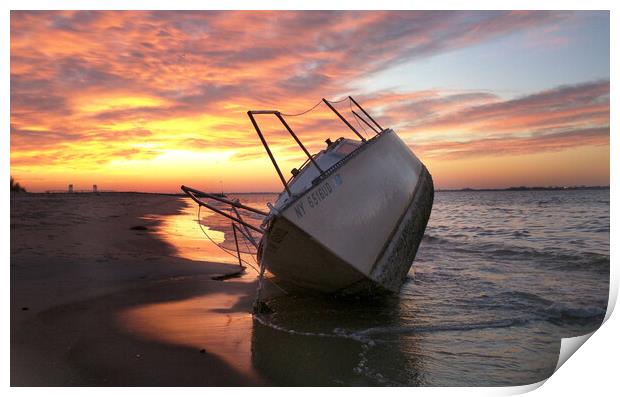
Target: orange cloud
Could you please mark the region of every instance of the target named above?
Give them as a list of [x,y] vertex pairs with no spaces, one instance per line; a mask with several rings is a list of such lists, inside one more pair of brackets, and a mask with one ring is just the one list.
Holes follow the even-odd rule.
[[[216,189],[222,179],[230,190],[277,190],[281,187],[245,113],[248,109],[275,108],[291,114],[308,108],[322,97],[337,98],[347,95],[356,80],[391,65],[481,43],[514,32],[569,20],[574,14],[557,12],[318,12],[240,11],[204,12],[12,11],[11,22],[11,173],[32,190],[58,189],[69,183],[89,185],[93,183],[119,190],[176,191],[180,182]],[[558,151],[583,145],[609,145],[609,82],[605,81],[558,88],[505,102],[491,92],[451,92],[443,90],[412,92],[365,92],[359,99],[384,125],[394,127],[423,158],[434,161],[544,151]],[[288,118],[291,125],[311,150],[322,148],[325,137],[354,136],[322,105],[304,117]],[[260,120],[284,170],[296,166],[304,158],[278,122],[266,116]],[[350,116],[348,105],[342,104],[338,109]]]

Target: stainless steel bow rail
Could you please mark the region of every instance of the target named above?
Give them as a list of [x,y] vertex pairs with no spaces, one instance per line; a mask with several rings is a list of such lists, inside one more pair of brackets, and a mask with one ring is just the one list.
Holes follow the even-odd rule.
[[[249,110],[247,114],[258,135],[260,140],[264,147],[286,191],[290,197],[291,193],[288,184],[267,142],[256,120],[255,115],[275,115],[305,154],[310,162],[316,167],[321,177],[325,171],[316,162],[314,158],[309,152],[285,120],[282,113],[276,110]],[[349,95],[345,100],[347,99],[357,107],[379,130],[375,129],[369,122],[356,112],[351,110],[354,116],[361,120],[373,130],[377,136],[385,130]],[[322,102],[331,110],[335,113],[342,122],[358,136],[363,143],[368,142],[353,126],[332,104],[342,101],[337,101],[331,102],[322,97]],[[313,110],[319,104],[310,109]],[[303,112],[298,115],[306,114]]]
[[250,110],[247,113],[267,153],[270,158],[287,193],[291,194],[287,183],[264,137],[264,136],[257,123],[254,115],[259,115],[272,114],[276,116],[296,142],[312,163],[322,175],[323,171],[319,166],[311,155],[284,119],[280,112],[276,110],[258,110],[254,111]]
[[[240,208],[266,217],[269,213],[242,204],[238,201],[233,201],[208,193],[182,185],[181,189],[199,205],[209,209],[216,213],[234,221],[242,225],[246,230],[250,229],[262,234],[265,232],[261,229],[256,227],[244,221],[236,210],[235,212],[237,216],[233,216],[213,206],[206,202],[201,200],[198,196],[205,197],[230,205],[233,209]],[[256,244],[253,238],[250,241]]]
[[[242,204],[237,200],[229,200],[223,197],[188,187],[183,185],[181,188],[187,195],[201,207],[205,207],[218,214],[232,220],[232,228],[234,237],[236,252],[236,256],[241,270],[232,273],[214,277],[214,279],[221,280],[241,275],[245,268],[242,262],[244,262],[256,270],[258,274],[262,273],[247,262],[242,261],[237,232],[258,250],[258,243],[252,234],[250,230],[263,234],[263,230],[248,223],[244,220],[238,210],[238,208],[246,210],[266,217],[269,213]],[[234,216],[200,199],[198,196],[210,199],[230,205],[231,209],[234,212]],[[215,243],[203,229],[203,233],[215,244]],[[234,255],[226,249],[219,247],[232,255]],[[200,219],[200,210],[197,215]],[[201,230],[203,225],[200,225]]]
[[[183,185],[181,189],[200,206],[202,206],[243,226],[243,228],[237,228],[245,238],[246,237],[256,248],[258,244],[252,236],[250,230],[263,234],[265,231],[244,221],[237,209],[243,209],[266,217],[270,214],[267,212],[241,204],[238,200],[232,201],[220,196],[194,189]],[[286,191],[290,196],[292,195],[287,182],[256,120],[255,116],[260,115],[275,115],[298,145],[307,157],[306,163],[310,161],[315,168],[319,171],[319,177],[323,176],[327,170],[322,169],[286,121],[280,111],[274,110],[249,110],[247,114],[259,137]],[[385,130],[350,95],[342,100],[338,101],[329,101],[322,97],[322,103],[326,104],[330,110],[334,112],[342,122],[358,136],[364,145],[368,142],[338,110],[332,105],[349,99],[349,105],[353,104],[366,116],[367,120],[359,114],[351,109],[352,114],[358,119],[362,121],[374,131],[376,135],[379,135]],[[204,197],[230,205],[235,215],[231,215],[200,199]],[[298,114],[302,115],[316,108],[321,102],[320,102],[308,110]],[[296,115],[289,115],[294,118]],[[379,129],[377,130],[371,123]]]
[[[352,101],[352,103],[356,105],[379,129],[379,131],[384,131],[384,130],[362,107],[350,96],[347,97]],[[381,132],[376,131],[374,131],[378,134]],[[361,119],[361,118],[358,114],[357,117]],[[368,123],[366,124],[370,126]],[[355,114],[353,111],[352,112]]]

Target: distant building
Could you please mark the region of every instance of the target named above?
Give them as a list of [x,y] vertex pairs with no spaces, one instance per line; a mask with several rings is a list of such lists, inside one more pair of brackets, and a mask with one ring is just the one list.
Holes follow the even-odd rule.
[[73,193],[73,184],[69,184],[68,187],[68,193]]

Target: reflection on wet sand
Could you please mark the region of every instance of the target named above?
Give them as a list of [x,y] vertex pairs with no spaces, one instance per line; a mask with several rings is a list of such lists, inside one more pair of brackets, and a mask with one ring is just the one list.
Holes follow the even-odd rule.
[[[148,216],[144,219],[161,221],[153,233],[176,249],[176,255],[183,258],[198,261],[204,261],[237,264],[237,259],[208,240],[207,235],[217,244],[223,243],[225,239],[225,232],[215,229],[211,225],[220,223],[221,219],[213,219],[220,216],[209,211],[200,212],[202,231],[198,224],[196,207],[192,203],[190,198],[183,199],[185,205],[179,214],[164,216]],[[243,255],[245,260],[251,260],[248,255]]]
[[191,347],[199,350],[204,349],[209,352],[216,355],[238,371],[255,379],[256,374],[251,364],[250,353],[252,318],[248,310],[248,301],[243,295],[218,292],[211,294],[178,301],[149,304],[132,308],[121,313],[120,320],[124,326],[150,340]]
[[[233,281],[219,282],[205,280],[205,291],[212,291],[208,294],[183,300],[161,302],[137,306],[120,313],[119,322],[126,329],[147,339],[177,345],[191,347],[211,353],[219,357],[236,370],[252,378],[257,378],[251,364],[250,353],[250,341],[252,322],[250,311],[255,287],[256,274],[249,269]],[[202,231],[198,224],[196,209],[192,204],[190,199],[183,199],[185,205],[179,214],[164,216],[148,216],[144,218],[158,221],[157,227],[153,231],[158,237],[175,248],[175,255],[181,258],[205,262],[205,266],[214,262],[238,265],[238,259],[209,241],[205,233],[217,244],[222,244],[227,237],[224,232],[216,229],[224,229],[228,225],[220,224],[220,219],[212,219],[215,215],[209,211],[200,213]],[[242,254],[243,259],[252,263],[252,258],[247,254]]]

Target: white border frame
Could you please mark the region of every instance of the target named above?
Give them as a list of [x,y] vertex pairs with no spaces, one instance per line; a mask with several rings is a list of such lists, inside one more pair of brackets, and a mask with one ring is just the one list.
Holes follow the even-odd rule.
[[[325,0],[316,0],[311,2],[266,0],[260,1],[236,0],[207,2],[195,0],[162,1],[157,3],[143,0],[131,1],[109,0],[105,2],[60,0],[39,1],[29,0],[18,1],[8,0],[3,3],[1,30],[1,52],[2,111],[0,115],[1,124],[6,130],[0,138],[1,161],[0,180],[9,180],[10,168],[10,135],[8,131],[10,120],[10,9],[94,9],[98,10],[113,9],[117,10],[138,9],[224,9],[272,9],[276,10],[349,9],[383,9],[387,10],[412,9],[424,10],[429,9],[481,10],[488,9],[533,9],[610,10],[611,43],[610,54],[610,71],[617,70],[617,48],[614,48],[618,20],[615,3],[611,1],[592,0],[588,1],[567,0],[560,2],[525,0],[521,1],[509,0],[500,2],[484,0],[466,2],[454,1],[406,1],[386,0],[376,3],[342,0],[336,3]],[[618,317],[610,319],[618,295],[618,274],[614,251],[618,241],[616,230],[611,226],[610,241],[610,290],[609,305],[604,324],[589,341],[590,335],[561,343],[564,349],[572,343],[572,352],[588,339],[586,347],[579,350],[576,358],[569,360],[549,379],[535,384],[515,387],[479,388],[419,388],[413,391],[408,388],[388,389],[390,394],[409,396],[413,392],[425,395],[508,395],[524,393],[538,388],[545,383],[549,383],[536,393],[560,393],[568,395],[582,395],[586,393],[599,393],[616,389],[618,344],[616,337],[620,332]],[[611,162],[610,191],[610,202],[614,204],[618,183],[618,164],[615,160],[618,149],[612,134],[617,116],[613,92],[614,83],[610,77],[610,158]],[[273,396],[295,394],[303,396],[314,394],[317,390],[306,388],[230,388],[226,389],[209,389],[209,393],[244,394],[248,392]],[[10,195],[6,193],[1,196],[3,210],[0,219],[2,230],[0,244],[5,256],[10,256]],[[9,391],[16,395],[27,395],[43,393],[52,395],[81,394],[87,390],[80,388],[13,388]],[[10,384],[10,322],[6,321],[3,331],[4,349],[4,360],[2,364],[2,377],[7,388]],[[145,390],[125,389],[120,390],[127,393],[146,392],[162,395],[182,391],[188,394],[202,395],[206,391],[199,388],[166,388]],[[4,264],[5,278],[3,318],[9,318],[10,286],[10,267],[7,260]],[[107,395],[111,391],[106,388],[91,388],[86,391],[96,395]],[[369,388],[358,388],[353,392],[368,396],[376,390]],[[342,393],[341,389],[329,388],[320,392]],[[613,226],[614,205],[610,203],[610,220]],[[378,3],[380,8],[370,7]]]

